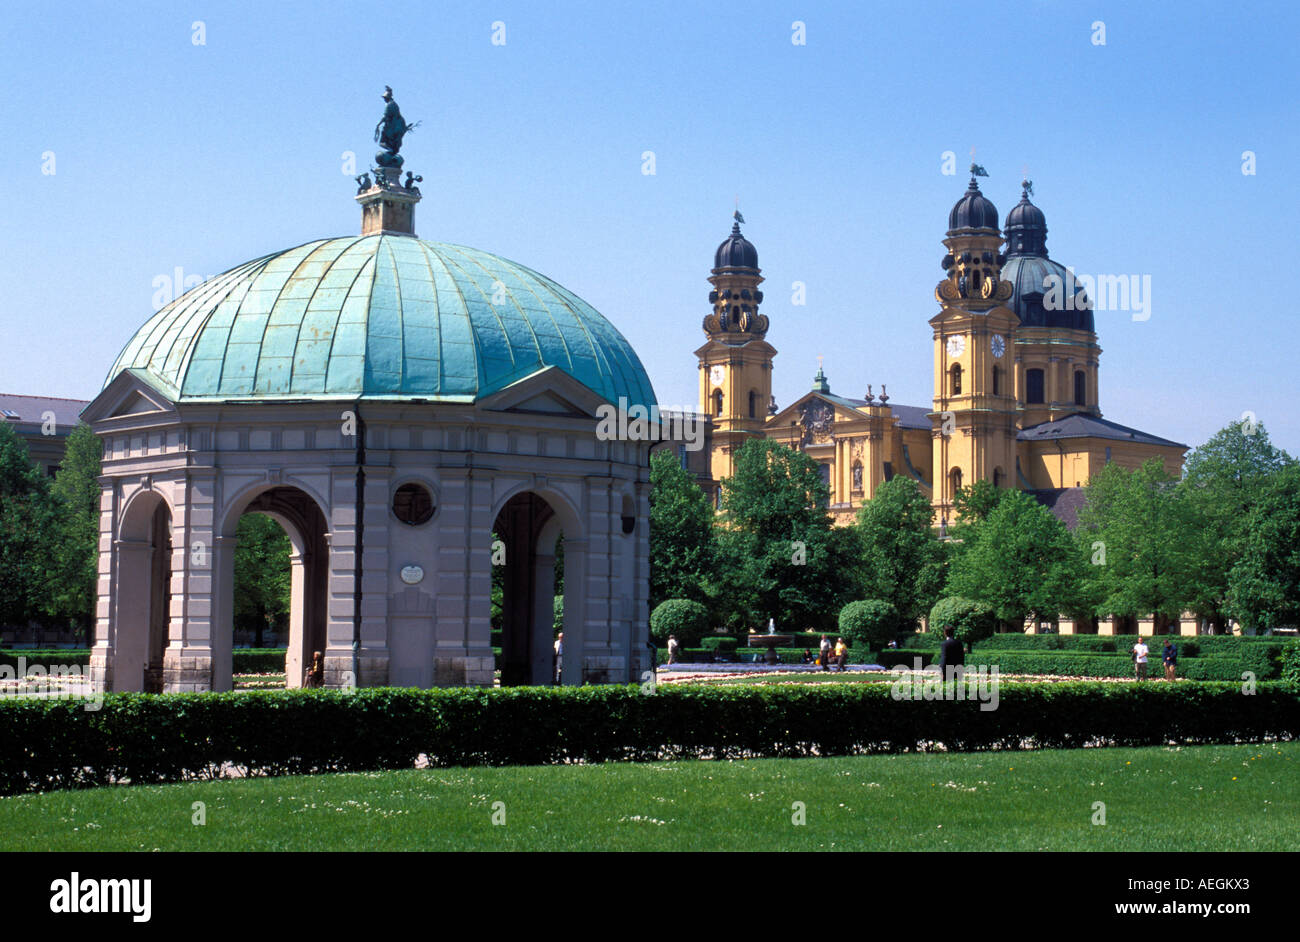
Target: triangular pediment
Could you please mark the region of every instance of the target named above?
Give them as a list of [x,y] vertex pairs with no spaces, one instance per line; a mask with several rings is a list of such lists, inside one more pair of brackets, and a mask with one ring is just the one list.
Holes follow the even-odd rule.
[[477,406],[492,411],[529,413],[591,418],[597,417],[597,410],[606,400],[558,367],[548,366],[479,400]]
[[839,402],[832,398],[815,391],[810,391],[768,419],[768,425],[779,427],[801,422],[805,405],[812,400],[818,400],[825,403],[831,407],[835,422],[863,420],[868,416],[857,409]]
[[154,417],[175,412],[175,405],[171,398],[148,383],[143,372],[136,370],[126,370],[118,374],[82,412],[82,420],[90,424],[111,420],[119,419],[128,424],[137,417]]

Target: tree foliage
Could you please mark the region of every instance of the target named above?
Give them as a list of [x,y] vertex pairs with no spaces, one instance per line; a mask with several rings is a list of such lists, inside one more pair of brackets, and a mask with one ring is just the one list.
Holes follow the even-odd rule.
[[1081,557],[1077,546],[1064,525],[1030,495],[1020,491],[1008,491],[973,532],[962,553],[953,561],[948,580],[948,593],[987,604],[999,619],[1019,627],[1030,614],[1049,617],[1079,608],[1083,602],[1080,593]]
[[51,536],[49,589],[45,604],[46,612],[56,620],[74,625],[84,631],[89,643],[96,601],[97,588],[101,485],[98,480],[101,472],[102,444],[87,425],[76,426],[68,437],[64,456],[51,488],[55,518]]
[[652,454],[650,472],[650,604],[652,609],[667,598],[687,598],[703,602],[708,598],[707,585],[714,564],[716,551],[713,528],[713,512],[703,491],[683,467],[673,451],[660,451]]
[[850,602],[840,611],[838,629],[840,634],[851,644],[868,645],[882,649],[897,638],[901,622],[899,612],[891,602],[877,599]]
[[729,626],[738,631],[763,626],[772,617],[783,629],[833,629],[837,612],[848,599],[858,578],[861,548],[855,535],[844,528],[834,528],[826,509],[830,492],[818,473],[818,463],[807,455],[766,439],[754,439],[736,452],[736,473],[722,483],[721,503],[722,523],[718,531],[719,562],[716,568],[719,604]]
[[933,528],[933,510],[930,500],[911,478],[897,476],[878,487],[873,497],[863,505],[857,516],[856,529],[862,548],[863,597],[885,600],[892,604],[902,620],[913,625],[928,612],[941,590],[944,579],[944,552]]
[[235,572],[234,611],[236,619],[256,632],[255,645],[260,647],[263,630],[273,627],[287,617],[291,602],[290,539],[276,521],[263,513],[246,513],[238,522],[234,568]]
[[939,638],[944,637],[944,629],[953,627],[955,637],[968,647],[993,635],[997,625],[997,618],[989,604],[957,596],[950,596],[937,601],[929,613],[928,626],[929,632]]
[[1152,613],[1160,620],[1177,618],[1197,594],[1198,561],[1204,550],[1196,530],[1195,517],[1186,492],[1164,469],[1160,459],[1150,459],[1139,469],[1130,471],[1110,463],[1090,481],[1077,535],[1092,564],[1085,569],[1089,596],[1098,615]]
[[30,459],[26,444],[8,422],[0,420],[0,625],[23,626],[44,612],[44,599],[48,596],[50,561],[50,530],[54,523],[48,481]]
[[1232,568],[1228,607],[1248,627],[1262,629],[1300,625],[1300,466],[1290,465],[1276,473],[1253,505],[1249,514],[1240,558]]

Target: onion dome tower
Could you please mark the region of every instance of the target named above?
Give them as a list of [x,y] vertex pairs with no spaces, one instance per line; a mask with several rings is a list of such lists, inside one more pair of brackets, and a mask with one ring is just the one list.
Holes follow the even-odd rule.
[[777,351],[765,341],[769,319],[759,311],[764,295],[758,286],[763,282],[756,247],[740,233],[743,216],[736,210],[731,234],[717,247],[709,280],[712,287],[709,298],[711,309],[702,322],[707,341],[696,353],[700,375],[700,411],[711,416],[714,424],[712,466],[713,478],[719,480],[732,474],[734,452],[750,437],[761,435],[770,410],[772,360]]
[[933,457],[932,498],[941,519],[954,517],[953,502],[957,489],[987,479],[1003,487],[1010,483],[1015,465],[1017,417],[1013,377],[1008,361],[1018,318],[1005,304],[1013,289],[1001,276],[1004,258],[997,209],[980,190],[977,177],[986,173],[974,164],[968,189],[951,209],[941,265],[947,276],[934,291],[942,311],[930,320],[934,342]]
[[1032,183],[1023,180],[1021,201],[1008,213],[1006,223],[1007,259],[1001,275],[1013,286],[1008,305],[1020,320],[1015,351],[1023,426],[1030,426],[1080,412],[1099,416],[1098,379],[1099,350],[1091,302],[1067,266],[1049,258],[1046,243],[1048,229],[1043,211],[1031,202]]

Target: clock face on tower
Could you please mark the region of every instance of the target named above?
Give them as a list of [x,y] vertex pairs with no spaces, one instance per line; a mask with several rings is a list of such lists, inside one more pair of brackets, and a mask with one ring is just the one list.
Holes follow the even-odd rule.
[[1000,335],[994,335],[991,339],[990,345],[992,354],[996,358],[1001,358],[1005,351],[1005,339]]
[[955,358],[962,356],[965,349],[965,338],[962,334],[948,338],[946,349],[949,356]]
[[710,371],[710,380],[714,386],[721,386],[725,377],[725,370],[723,366],[719,365],[714,365]]

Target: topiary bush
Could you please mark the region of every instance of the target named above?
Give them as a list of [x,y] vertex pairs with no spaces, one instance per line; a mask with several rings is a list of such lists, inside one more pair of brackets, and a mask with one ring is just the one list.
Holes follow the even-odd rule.
[[883,648],[896,639],[900,623],[899,613],[891,602],[874,599],[850,602],[841,609],[838,622],[839,632],[848,643],[879,648]]
[[665,645],[670,634],[675,635],[678,642],[682,647],[698,647],[709,628],[708,610],[700,603],[686,599],[669,599],[660,603],[651,614],[650,625],[651,635],[657,641]]
[[943,637],[945,628],[950,627],[954,629],[956,638],[968,646],[994,635],[997,622],[992,609],[984,604],[964,597],[952,596],[938,601],[931,609],[928,622],[930,633],[939,638]]

